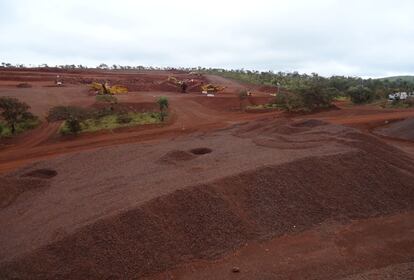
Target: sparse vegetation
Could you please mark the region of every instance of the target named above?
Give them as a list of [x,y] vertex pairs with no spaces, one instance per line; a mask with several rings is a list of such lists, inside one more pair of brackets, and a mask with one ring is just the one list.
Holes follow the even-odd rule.
[[334,98],[337,94],[337,90],[329,86],[324,79],[316,75],[315,75],[310,79],[294,85],[290,86],[287,91],[282,92],[276,95],[275,100],[275,104],[284,109],[290,112],[300,111],[309,112],[322,108],[328,108],[332,106],[332,102]]
[[387,100],[382,101],[380,105],[383,108],[397,108],[401,109],[406,108],[410,108],[414,107],[414,97],[410,97],[404,100],[396,99],[391,101]]
[[73,106],[57,106],[50,109],[48,114],[47,119],[50,122],[57,121],[66,120],[70,118],[75,118],[80,120],[85,119],[91,116],[92,112],[91,111],[81,107]]
[[[90,118],[82,121],[78,121],[79,125],[79,130],[75,119],[70,118],[62,124],[60,131],[62,135],[72,134],[76,134],[82,132],[94,132],[102,130],[110,130],[118,128],[138,125],[153,124],[159,123],[161,120],[161,113],[150,112],[152,113],[140,113],[116,114],[112,114],[108,115],[98,118]],[[70,127],[73,125],[75,127]]]
[[74,106],[59,106],[51,109],[48,118],[49,121],[57,121],[62,120],[64,121],[59,132],[64,135],[71,134],[77,134],[83,132],[93,132],[101,130],[111,130],[120,127],[158,123],[162,121],[162,114],[155,112],[148,112],[142,113],[128,112],[116,110],[111,106],[106,107],[99,109],[95,109],[91,108],[87,109]]
[[278,104],[274,103],[269,103],[269,104],[251,105],[247,106],[246,109],[246,110],[250,111],[249,110],[253,111],[258,110],[258,111],[263,110],[274,110],[281,109],[281,108]]
[[4,124],[3,123],[0,136],[9,136],[35,127],[39,124],[38,118],[28,111],[31,107],[24,102],[20,102],[18,99],[9,97],[0,97],[0,115]]
[[166,116],[167,116],[167,111],[169,106],[169,102],[167,97],[163,96],[161,96],[157,101],[158,104],[160,109],[160,118],[162,122],[164,121]]
[[365,87],[361,85],[357,86],[350,87],[347,91],[347,95],[350,96],[352,102],[356,104],[368,103],[374,100],[375,99],[375,95],[373,91],[367,87]]
[[297,111],[304,107],[303,102],[298,94],[296,94],[288,92],[282,92],[278,94],[277,94],[274,101],[277,106],[281,108],[290,112]]
[[371,102],[383,98],[387,98],[389,93],[398,92],[414,92],[414,78],[410,76],[393,77],[380,79],[363,79],[358,77],[332,76],[328,78],[322,77],[314,73],[310,75],[296,72],[289,73],[281,72],[276,73],[271,71],[262,72],[258,71],[240,70],[208,69],[202,69],[202,72],[209,73],[249,83],[279,87],[283,93],[297,89],[301,92],[295,91],[293,93],[301,95],[299,98],[288,94],[282,97],[282,99],[291,101],[289,107],[293,108],[299,106],[300,100],[306,97],[302,92],[304,84],[314,83],[316,77],[319,83],[318,88],[324,91],[322,99],[325,99],[327,91],[330,91],[334,98],[343,97],[349,97],[357,104]]
[[80,122],[76,117],[70,116],[65,122],[66,128],[67,126],[67,131],[71,134],[77,134],[81,131],[81,127]]
[[130,115],[126,114],[119,114],[117,117],[117,123],[122,124],[126,124],[131,122],[132,121],[132,117]]

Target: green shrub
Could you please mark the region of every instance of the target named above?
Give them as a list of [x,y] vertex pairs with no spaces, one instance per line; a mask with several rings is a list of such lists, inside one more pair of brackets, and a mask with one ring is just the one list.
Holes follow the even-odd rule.
[[404,100],[398,99],[396,99],[391,101],[391,102],[387,100],[383,101],[380,105],[382,108],[409,108],[414,107],[414,97],[410,97]]
[[275,98],[275,103],[279,107],[291,112],[298,111],[310,112],[320,108],[327,108],[332,106],[332,102],[334,97],[338,95],[338,91],[334,88],[330,87],[325,79],[323,79],[318,76],[315,76],[311,79],[293,84],[288,88],[288,91],[284,91],[277,94]]
[[75,118],[81,120],[87,119],[87,118],[91,116],[91,111],[84,108],[79,107],[75,106],[57,106],[50,109],[47,118],[48,121],[51,122],[55,121],[66,120],[70,118]]
[[314,80],[304,83],[293,86],[289,89],[296,96],[290,97],[291,101],[292,107],[300,109],[302,106],[302,110],[307,111],[313,111],[319,108],[326,108],[331,106],[334,97],[336,96],[337,92],[334,88],[328,87],[323,80],[316,78]]
[[356,104],[360,104],[372,102],[375,98],[375,93],[370,89],[361,85],[357,86],[350,87],[347,91],[347,93],[351,99],[352,102]]
[[106,116],[111,115],[114,113],[114,110],[112,106],[110,107],[106,107],[96,110],[91,111],[89,115],[90,118],[98,119]]
[[69,133],[73,134],[77,134],[81,131],[81,127],[80,122],[77,118],[71,117],[65,121],[65,124],[68,129]]
[[37,117],[32,115],[33,116],[28,116],[28,117],[17,124],[17,132],[22,132],[37,127],[40,122],[38,118]]
[[290,112],[300,111],[306,109],[304,105],[303,101],[300,95],[296,93],[292,93],[282,92],[278,94],[277,94],[274,101],[277,106]]
[[132,118],[127,114],[121,114],[117,116],[117,123],[122,124],[130,123],[132,120]]
[[169,106],[169,102],[167,97],[163,96],[161,96],[157,101],[158,104],[160,109],[160,120],[163,121],[164,121],[166,116],[167,116],[167,110]]

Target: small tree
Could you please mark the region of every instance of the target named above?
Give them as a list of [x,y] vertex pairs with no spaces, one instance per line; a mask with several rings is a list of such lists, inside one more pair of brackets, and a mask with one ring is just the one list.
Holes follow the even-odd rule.
[[274,102],[277,106],[290,112],[300,111],[304,109],[304,104],[302,99],[300,95],[294,93],[282,92],[276,95]]
[[20,102],[18,99],[9,97],[0,97],[0,105],[1,115],[11,129],[11,133],[14,134],[16,131],[16,124],[22,121],[27,120],[30,116],[32,117],[34,116],[27,111],[31,107],[24,102]]
[[66,120],[70,118],[75,118],[79,120],[84,120],[90,117],[91,117],[94,112],[81,107],[73,106],[57,106],[50,109],[48,114],[47,119],[50,122],[65,120]]
[[81,128],[80,121],[76,118],[72,116],[71,116],[66,120],[66,124],[70,132],[70,133],[75,134],[79,133],[81,130]]
[[293,93],[293,96],[290,96],[291,105],[293,104],[295,108],[292,110],[298,109],[303,111],[307,111],[311,112],[319,108],[327,108],[331,106],[333,98],[337,95],[337,90],[328,86],[325,81],[317,77],[309,81],[292,86],[288,89]]
[[161,96],[157,101],[158,104],[160,109],[160,113],[161,121],[164,121],[165,117],[167,114],[167,110],[169,106],[168,98],[164,96]]
[[350,97],[352,102],[358,104],[367,103],[373,101],[375,97],[375,93],[371,90],[368,88],[361,85],[359,86],[350,87],[347,91],[347,93]]

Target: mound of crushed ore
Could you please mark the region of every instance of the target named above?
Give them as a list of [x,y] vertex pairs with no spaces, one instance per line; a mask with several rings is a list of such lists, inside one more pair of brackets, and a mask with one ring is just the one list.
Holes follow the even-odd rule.
[[[310,229],[325,221],[348,222],[355,219],[363,219],[414,210],[414,162],[402,152],[371,136],[344,127],[313,122],[296,123],[286,120],[270,120],[251,123],[233,130],[224,132],[227,137],[230,133],[245,140],[246,149],[239,151],[239,161],[243,160],[243,154],[254,148],[254,155],[257,159],[260,152],[274,156],[283,154],[291,144],[290,157],[302,154],[304,150],[315,151],[315,147],[299,147],[305,150],[294,149],[299,145],[317,144],[327,146],[336,143],[350,148],[337,153],[321,154],[307,153],[305,157],[298,157],[293,160],[252,166],[254,157],[249,160],[252,168],[213,180],[203,181],[156,196],[147,201],[97,220],[45,245],[0,264],[0,279],[7,279],[133,279],[151,275],[191,261],[216,258],[249,242],[273,238],[277,236]],[[175,161],[192,159],[200,164],[206,162],[211,169],[215,166],[209,162],[219,153],[218,164],[235,155],[229,152],[238,138],[219,138],[220,145],[214,143],[214,137],[207,140],[210,147],[214,148],[214,153],[202,157],[178,150],[166,153],[163,157]],[[119,177],[114,177],[114,187],[119,188]],[[231,145],[224,146],[223,140],[231,141]],[[193,137],[189,145],[195,145]],[[171,166],[163,166],[159,172]],[[272,141],[259,143],[265,139]],[[180,170],[188,168],[184,164]],[[196,147],[202,147],[199,142]],[[125,152],[122,158],[125,162]],[[123,199],[129,199],[131,194]]]
[[399,138],[401,139],[414,141],[414,118],[409,118],[404,120],[396,122],[392,122],[392,123],[384,127],[377,129],[375,132],[381,135],[388,136],[388,137]]
[[4,177],[0,177],[0,209],[4,208],[8,206],[12,203],[22,194],[26,192],[43,188],[49,186],[48,182],[44,180],[31,178],[22,178]]
[[173,163],[177,162],[186,161],[193,159],[195,157],[194,154],[191,153],[186,151],[178,150],[173,150],[168,152],[160,158],[160,162],[169,163]]

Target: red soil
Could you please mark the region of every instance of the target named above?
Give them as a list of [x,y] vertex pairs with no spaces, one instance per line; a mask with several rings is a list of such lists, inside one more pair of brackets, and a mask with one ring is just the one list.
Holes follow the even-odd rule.
[[[122,103],[111,104],[110,106],[113,108],[114,112],[155,112],[159,111],[159,106],[157,103],[153,102],[143,102],[139,103],[127,102],[120,102]],[[108,108],[108,103],[104,102],[100,102],[96,103],[91,106],[92,108],[101,109]]]
[[388,137],[402,139],[412,141],[414,141],[414,118],[410,118],[400,121],[396,121],[389,124],[374,131],[377,133]]
[[[216,258],[249,242],[269,239],[274,237],[308,230],[327,220],[346,223],[353,219],[363,219],[414,210],[414,163],[403,153],[370,136],[339,126],[329,125],[321,121],[291,122],[284,120],[271,120],[253,123],[197,140],[184,138],[178,142],[140,148],[138,153],[146,155],[146,167],[135,164],[143,160],[130,152],[137,147],[122,147],[85,155],[72,156],[58,161],[37,164],[36,168],[53,165],[59,173],[51,183],[50,192],[31,200],[23,199],[7,208],[0,215],[0,221],[4,223],[10,215],[28,203],[37,202],[44,210],[51,206],[59,217],[55,226],[47,211],[41,213],[33,207],[18,224],[8,223],[7,243],[2,243],[3,252],[0,273],[5,280],[12,277],[39,279],[60,277],[77,279],[118,277],[135,278],[166,270],[193,260]],[[213,151],[198,158],[182,161],[177,165],[160,169],[156,159],[163,148],[180,147],[208,147]],[[95,199],[93,207],[71,205],[73,210],[64,209],[66,203],[72,202],[88,193]],[[152,186],[151,192],[141,190],[135,185],[119,187],[134,182],[133,176],[123,181],[125,175],[139,174],[140,184]],[[42,229],[43,236],[40,244],[36,228],[26,231],[43,219],[49,219],[48,226]],[[152,182],[152,168],[166,176],[167,181]],[[59,215],[60,210],[48,202],[59,199],[64,216]],[[99,178],[103,175],[116,176],[116,181]],[[200,185],[196,183],[207,174],[210,179]],[[211,162],[221,161],[220,166],[211,170]],[[79,174],[73,172],[96,174],[93,178]],[[73,167],[74,162],[82,163],[81,169]],[[176,159],[177,152],[165,154]],[[111,192],[101,196],[104,189]],[[122,170],[116,167],[122,161]],[[171,175],[176,182],[168,180]],[[89,164],[98,160],[98,165]],[[58,237],[52,233],[60,231]],[[77,224],[73,230],[70,224]],[[79,220],[83,215],[86,220]]]
[[[324,222],[308,231],[278,237],[266,242],[250,242],[240,249],[236,250],[217,260],[207,261],[195,261],[176,269],[170,270],[148,278],[149,279],[195,279],[200,280],[215,279],[240,279],[244,280],[257,279],[323,279],[330,280],[334,279],[349,280],[403,280],[412,279],[414,275],[414,264],[413,260],[414,250],[412,243],[412,232],[414,228],[414,212],[405,214],[355,221],[345,225],[332,221]],[[233,266],[239,268],[240,273],[232,273]]]
[[[60,123],[45,124],[8,142],[0,152],[0,171],[14,171],[0,178],[0,279],[38,279],[137,278],[228,279],[275,279],[364,279],[372,274],[413,276],[413,244],[414,162],[407,154],[367,133],[389,121],[414,116],[414,110],[386,110],[365,106],[345,107],[315,114],[281,118],[281,113],[252,114],[242,113],[236,93],[246,85],[213,76],[206,76],[209,81],[227,86],[226,90],[215,97],[159,91],[135,92],[119,96],[120,106],[141,110],[151,107],[158,96],[165,95],[169,97],[172,113],[166,125],[84,135],[76,138],[61,138],[55,135]],[[46,88],[47,81],[34,82],[31,89],[16,89],[17,80],[0,82],[0,95],[13,95],[27,101],[36,112],[45,113],[52,106],[70,104],[97,106],[86,86],[79,84],[61,88]],[[167,77],[167,72],[118,73],[91,71],[66,73],[69,78],[127,80],[149,77],[148,82]],[[18,72],[14,77],[40,79],[50,79],[56,72]],[[258,93],[249,102],[265,102],[269,95]],[[240,266],[240,273],[231,273],[232,266]],[[413,147],[413,142],[405,141],[403,149]],[[390,144],[400,143],[384,138]]]
[[136,71],[132,70],[126,71],[100,71],[94,70],[78,71],[68,71],[57,69],[46,71],[14,70],[0,69],[0,84],[17,85],[23,82],[37,83],[41,82],[43,86],[53,86],[58,74],[65,85],[88,85],[94,82],[108,82],[113,85],[115,84],[125,86],[131,91],[156,91],[179,92],[182,90],[177,86],[167,80],[171,76],[188,83],[188,92],[200,92],[199,84],[207,82],[205,78],[196,74],[187,73],[182,71]]

